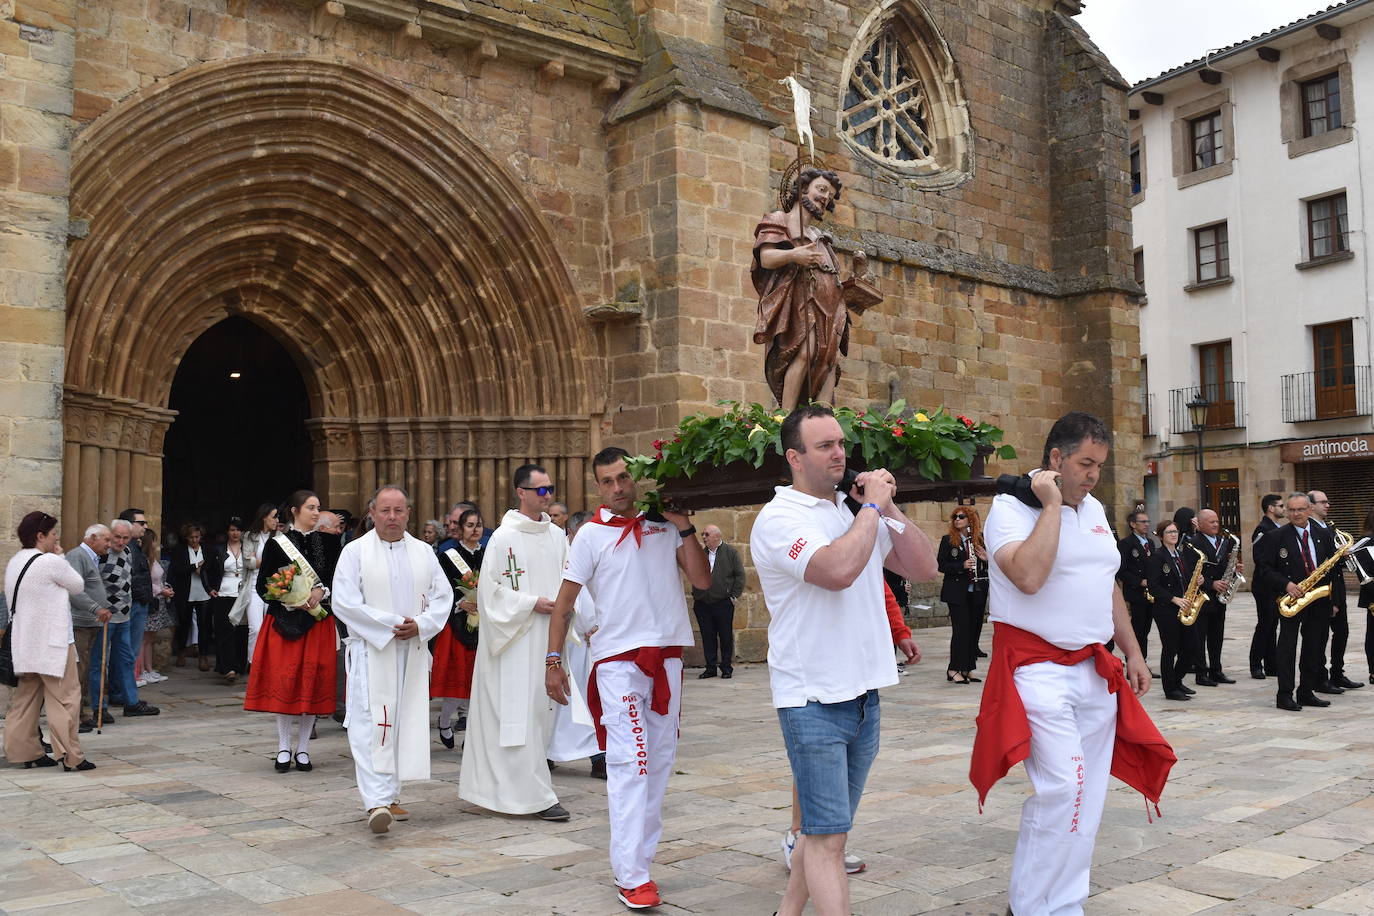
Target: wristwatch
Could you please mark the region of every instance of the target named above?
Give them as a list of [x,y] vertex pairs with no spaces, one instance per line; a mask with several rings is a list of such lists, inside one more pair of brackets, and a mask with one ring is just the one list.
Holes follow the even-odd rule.
[[696,534],[697,530],[695,526],[691,526],[687,529],[679,529],[679,533],[681,538],[685,539]]

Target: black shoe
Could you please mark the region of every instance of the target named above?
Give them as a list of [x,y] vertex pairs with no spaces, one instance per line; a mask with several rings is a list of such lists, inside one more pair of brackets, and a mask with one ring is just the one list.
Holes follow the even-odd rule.
[[973,676],[971,672],[963,672],[967,683],[981,683],[983,679]]
[[1253,679],[1263,680],[1266,679],[1266,674],[1262,668],[1252,668],[1250,673]]
[[1165,689],[1164,694],[1165,698],[1170,700],[1187,701],[1191,699],[1190,695],[1184,692],[1180,689]]
[[467,720],[467,716],[462,714],[458,719],[454,726],[454,732],[462,732],[466,730]]
[[1189,687],[1185,684],[1180,684],[1179,687],[1184,693],[1191,695],[1195,695],[1196,691]]
[[296,769],[301,772],[309,772],[313,770],[313,766],[307,753],[295,753],[294,758]]
[[1290,711],[1301,711],[1301,706],[1290,696],[1284,695],[1277,698],[1276,707],[1283,710]]
[[330,716],[336,723],[343,724],[346,718],[346,712],[343,710],[337,710]]
[[1324,681],[1313,688],[1314,692],[1330,695],[1339,695],[1345,693],[1342,688],[1334,685],[1329,681]]
[[89,771],[95,769],[96,765],[89,760],[84,760],[74,768],[63,764],[63,770],[66,772],[70,772],[74,770],[79,771]]
[[93,721],[83,721],[79,723],[78,730],[79,735],[91,732],[94,728],[94,724]]
[[733,676],[733,669],[721,669],[721,675],[722,679],[731,679]]
[[[99,727],[104,728],[116,723],[115,719],[108,709],[99,717]],[[93,718],[92,723],[94,725],[96,724],[97,720]]]
[[1359,689],[1363,687],[1363,684],[1356,682],[1341,674],[1330,679],[1330,683],[1338,687],[1346,690]]
[[123,714],[126,717],[155,716],[160,714],[160,708],[150,705],[145,701],[140,700],[138,703],[131,705],[125,705]]
[[1219,684],[1236,684],[1235,680],[1230,678],[1222,672],[1213,672],[1208,675],[1211,679]]
[[1210,687],[1214,687],[1219,684],[1209,676],[1205,674],[1198,674],[1195,678],[1195,683],[1199,686]]
[[606,762],[604,754],[597,754],[591,760],[591,769],[590,774],[591,778],[606,780],[607,776]]
[[547,821],[567,821],[571,818],[569,812],[560,805],[556,803],[545,810],[536,813],[537,818]]
[[289,772],[291,764],[291,753],[287,750],[281,750],[276,757],[274,764],[275,770],[279,773],[284,773]]
[[708,668],[698,675],[698,679],[704,679],[717,677],[717,671],[713,668]]
[[46,755],[35,760],[24,762],[23,767],[26,769],[52,767],[57,765],[58,761]]
[[980,658],[987,658],[988,654],[980,649],[976,651],[976,656]]
[[[441,719],[436,719],[436,727],[438,728],[439,738],[442,744],[447,748],[452,749],[455,745],[454,734],[452,728],[445,729],[441,724]],[[445,731],[449,732],[445,738]]]
[[1298,703],[1304,706],[1309,706],[1321,708],[1328,707],[1331,705],[1330,701],[1319,698],[1314,694],[1312,690],[1299,690],[1296,698]]

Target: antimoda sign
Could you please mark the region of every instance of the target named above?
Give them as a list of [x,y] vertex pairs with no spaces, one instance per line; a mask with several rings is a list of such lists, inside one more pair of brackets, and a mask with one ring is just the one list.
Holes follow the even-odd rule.
[[1309,440],[1285,443],[1280,446],[1280,457],[1283,462],[1296,463],[1348,459],[1374,459],[1374,436],[1363,435]]

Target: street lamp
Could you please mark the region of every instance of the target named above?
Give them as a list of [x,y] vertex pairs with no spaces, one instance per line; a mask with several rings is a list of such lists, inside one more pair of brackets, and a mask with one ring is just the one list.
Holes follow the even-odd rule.
[[1203,449],[1203,441],[1210,402],[1204,397],[1199,389],[1192,400],[1188,402],[1186,406],[1192,427],[1198,438],[1196,467],[1198,483],[1198,498],[1197,509],[1199,513],[1205,505],[1205,475]]

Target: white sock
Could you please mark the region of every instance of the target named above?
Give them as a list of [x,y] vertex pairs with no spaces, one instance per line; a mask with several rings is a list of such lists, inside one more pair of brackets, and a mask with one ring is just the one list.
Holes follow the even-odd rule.
[[297,717],[288,715],[279,714],[276,716],[279,739],[279,750],[289,753],[292,745],[291,735]]
[[453,721],[453,715],[459,710],[460,706],[464,701],[454,698],[444,698],[441,703],[441,709],[439,719],[439,726],[441,730],[451,730]]
[[296,751],[297,754],[303,754],[307,753],[311,733],[317,716],[311,715],[301,715],[299,718],[299,730]]

